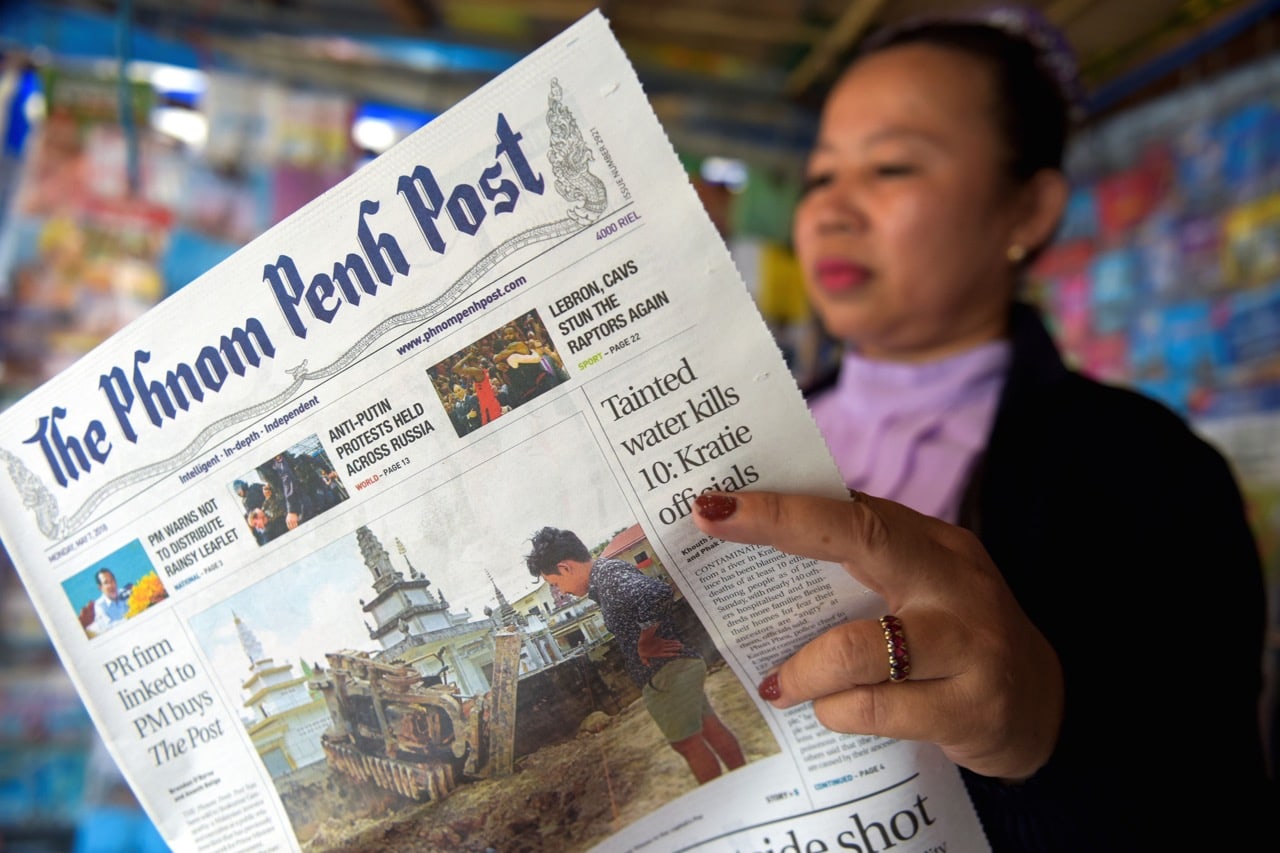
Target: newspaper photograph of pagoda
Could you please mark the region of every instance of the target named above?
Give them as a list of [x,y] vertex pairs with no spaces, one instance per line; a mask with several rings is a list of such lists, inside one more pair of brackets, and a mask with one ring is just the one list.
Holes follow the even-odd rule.
[[[557,454],[532,443],[489,460],[471,479],[503,485],[554,477],[561,494],[582,494],[584,501],[553,519],[544,505],[506,487],[484,494],[440,489],[376,519],[193,617],[190,622],[229,699],[242,705],[241,722],[280,796],[299,841],[324,850],[330,839],[354,826],[419,825],[455,803],[491,818],[513,799],[509,789],[540,754],[611,783],[599,788],[601,815],[578,828],[584,850],[618,828],[615,822],[626,809],[638,817],[699,784],[694,774],[663,737],[630,673],[622,641],[605,624],[601,603],[532,576],[527,564],[533,534],[552,521],[574,530],[599,564],[638,574],[669,601],[668,614],[689,644],[688,659],[706,664],[709,702],[739,743],[738,765],[780,750],[740,683],[730,671],[601,466],[556,464]],[[504,826],[473,827],[460,834],[518,842],[519,820]],[[470,547],[453,554],[435,533],[444,530],[475,530]],[[654,753],[665,756],[675,783],[651,792]],[[556,800],[566,824],[581,813],[582,802]],[[571,421],[562,428],[569,439],[581,426]]]

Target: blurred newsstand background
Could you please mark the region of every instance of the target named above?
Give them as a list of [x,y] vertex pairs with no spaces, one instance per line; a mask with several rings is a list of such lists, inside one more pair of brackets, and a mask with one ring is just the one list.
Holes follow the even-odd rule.
[[[242,74],[205,74],[192,47],[133,31],[127,75],[120,72],[117,18],[55,10],[29,3],[0,10],[6,41],[0,74],[0,122],[5,146],[0,171],[0,406],[16,400],[270,226],[354,171],[373,148],[361,152],[351,138],[355,121],[377,117],[378,147],[431,119],[431,114],[369,105],[362,113],[348,96],[280,85]],[[167,847],[132,795],[98,737],[6,555],[0,565],[0,851],[164,851]]]
[[[10,2],[0,5],[0,406],[21,397],[137,316],[342,179],[595,5],[567,1],[561,20],[528,27],[531,12],[515,2],[446,0],[363,5],[370,20],[391,7],[422,10],[420,32],[450,31],[447,41],[338,38],[323,13],[342,2]],[[1179,411],[1228,454],[1246,488],[1273,595],[1267,666],[1272,691],[1280,656],[1280,242],[1280,2],[1193,1],[1133,4],[1081,1],[1040,4],[1086,46],[1089,122],[1070,153],[1076,192],[1058,244],[1037,266],[1032,291],[1073,363],[1090,374],[1141,389]],[[790,247],[789,222],[822,83],[809,58],[846,52],[857,42],[846,22],[971,4],[826,0],[738,3],[652,0],[667,16],[646,12],[635,2],[611,2],[609,12],[697,189],[798,379],[806,379],[834,354],[812,323]],[[11,565],[0,550],[0,852],[166,850],[106,754]],[[777,47],[763,71],[742,60],[712,62],[715,24]],[[1087,25],[1090,13],[1141,17],[1138,7],[1163,10],[1126,43],[1103,50]],[[299,22],[268,48],[237,48],[233,38],[268,22]],[[1262,713],[1273,757],[1280,753],[1276,699],[1269,692]],[[140,25],[185,9],[184,38]],[[272,70],[251,64],[276,50],[304,53]],[[666,25],[685,42],[642,41],[636,33]],[[676,98],[692,92],[715,102],[695,108]],[[744,22],[768,14],[783,16],[752,30]],[[235,32],[224,24],[232,11],[244,14]]]

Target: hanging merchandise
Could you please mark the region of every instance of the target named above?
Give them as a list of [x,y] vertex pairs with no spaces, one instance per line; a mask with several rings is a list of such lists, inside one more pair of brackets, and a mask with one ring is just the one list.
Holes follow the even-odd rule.
[[[127,138],[120,125],[116,82],[86,74],[49,70],[42,79],[47,115],[29,139],[0,242],[0,279],[5,297],[3,375],[7,394],[20,393],[46,380],[160,300],[166,292],[159,264],[174,214],[160,196],[171,156],[151,133],[140,139],[144,166],[135,186],[130,174]],[[143,123],[150,108],[151,91],[145,86],[130,89],[131,110]]]
[[1227,212],[1224,221],[1224,242],[1222,260],[1224,282],[1232,288],[1244,288],[1261,286],[1280,276],[1280,192],[1254,201],[1247,202]]
[[1092,129],[1076,142],[1076,185],[1063,225],[1063,241],[1036,264],[1034,294],[1054,315],[1059,339],[1071,361],[1094,375],[1139,387],[1192,419],[1280,410],[1280,336],[1272,332],[1274,290],[1280,283],[1280,114],[1270,82],[1280,76],[1280,60],[1270,60],[1169,96]]

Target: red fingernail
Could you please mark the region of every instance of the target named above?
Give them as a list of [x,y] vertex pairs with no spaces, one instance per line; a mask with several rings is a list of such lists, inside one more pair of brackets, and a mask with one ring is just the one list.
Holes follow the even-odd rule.
[[711,521],[720,521],[729,518],[736,511],[737,505],[736,498],[729,495],[718,493],[706,493],[698,496],[694,502],[700,516]]
[[761,698],[767,701],[773,701],[780,698],[781,692],[777,673],[770,673],[761,681],[758,688],[758,692]]

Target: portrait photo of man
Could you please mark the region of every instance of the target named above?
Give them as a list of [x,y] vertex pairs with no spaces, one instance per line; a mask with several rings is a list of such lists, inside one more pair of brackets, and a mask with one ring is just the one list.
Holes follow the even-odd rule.
[[136,538],[115,551],[92,562],[84,569],[62,583],[63,590],[75,610],[81,626],[89,638],[102,636],[168,598],[168,593],[143,545]]
[[124,621],[128,611],[129,596],[132,590],[132,584],[121,589],[114,573],[108,568],[103,567],[94,574],[101,595],[87,606],[92,617],[85,629],[96,636]]

